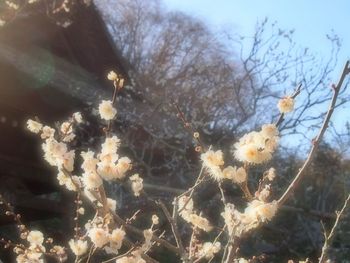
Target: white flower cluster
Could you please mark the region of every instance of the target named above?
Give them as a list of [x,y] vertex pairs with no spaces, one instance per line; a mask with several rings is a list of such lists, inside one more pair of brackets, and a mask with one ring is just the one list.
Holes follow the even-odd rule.
[[219,242],[211,243],[213,242],[205,242],[200,248],[197,254],[198,259],[199,258],[203,258],[210,259],[214,257],[216,253],[217,254],[220,251],[221,247],[221,243]]
[[[110,198],[106,198],[106,204],[102,204],[103,198],[98,190],[103,184],[103,180],[110,181],[118,179],[124,179],[127,173],[131,168],[131,160],[126,157],[120,157],[118,154],[120,143],[119,137],[115,136],[107,137],[101,146],[101,151],[97,154],[90,150],[80,153],[83,160],[81,167],[83,176],[76,176],[72,174],[74,170],[75,153],[74,150],[70,150],[66,142],[70,141],[76,136],[73,132],[73,124],[83,122],[81,113],[74,113],[70,121],[63,122],[60,127],[58,134],[55,129],[48,126],[43,126],[40,122],[32,120],[28,120],[27,127],[33,133],[39,134],[44,141],[42,148],[44,152],[44,158],[49,164],[58,168],[58,173],[57,178],[60,185],[64,185],[67,189],[72,191],[83,190],[86,196],[92,201],[96,201],[97,208],[106,206],[107,211],[116,212],[117,202]],[[110,219],[106,221],[106,217],[96,216],[86,224],[86,236],[96,248],[102,248],[108,253],[117,254],[122,245],[126,232],[120,228],[110,230],[109,225]],[[69,240],[69,245],[71,249],[76,256],[81,256],[87,253],[89,246],[88,241],[83,238]],[[139,196],[140,192],[143,188],[143,180],[137,173],[130,177],[131,187],[136,197]],[[101,116],[106,119],[113,119],[117,111],[107,109],[105,101],[100,108]],[[43,236],[36,232],[31,232],[28,236],[28,241],[38,246],[43,242]],[[28,252],[19,254],[19,259],[23,258],[25,263],[29,260],[40,259],[41,255],[33,254]],[[145,233],[145,243],[142,250],[150,249],[152,233],[149,235],[147,231]],[[131,259],[135,262],[143,262],[140,255],[133,253]],[[81,206],[76,212],[80,214],[84,214],[84,210]],[[56,246],[53,251],[57,253],[63,252]],[[159,218],[153,217],[153,223],[157,224]]]
[[[243,213],[236,210],[233,204],[226,204],[224,212],[221,214],[228,228],[229,233],[239,236],[244,232],[256,227],[262,222],[270,221],[277,211],[278,205],[276,201],[270,202],[267,201],[271,192],[271,185],[265,183],[274,180],[276,173],[274,168],[270,168],[267,172],[264,173],[263,185],[255,195],[256,199],[250,201]],[[275,124],[264,124],[259,132],[254,131],[244,135],[235,145],[234,155],[237,160],[245,163],[254,164],[260,164],[271,159],[273,153],[277,147],[279,139],[279,132]],[[238,184],[241,184],[247,181],[247,171],[242,167],[239,168],[230,166],[224,167],[224,160],[222,151],[217,151],[209,150],[202,154],[201,158],[203,165],[209,173],[216,181],[220,181],[224,179],[229,179]],[[185,220],[194,224],[192,221],[193,201],[188,199],[187,197],[183,197],[179,204],[180,214]],[[283,108],[283,112],[290,112],[293,108],[294,102],[292,98],[288,97],[279,103],[279,108]],[[186,207],[181,209],[186,202]]]
[[127,171],[131,169],[131,160],[126,157],[119,158],[117,152],[120,145],[120,141],[117,136],[113,136],[106,139],[102,146],[101,153],[98,155],[97,172],[103,179],[107,181],[111,181],[117,179],[121,179],[125,178]]
[[118,82],[118,87],[119,85],[118,89],[119,88],[123,87],[124,83],[124,79],[114,71],[110,71],[107,75],[107,79],[114,82]]
[[56,130],[49,126],[43,126],[40,122],[28,119],[27,124],[27,128],[32,132],[38,134],[40,133],[40,137],[45,140],[42,146],[44,153],[44,158],[50,165],[58,168],[58,173],[57,178],[60,185],[64,185],[68,190],[77,191],[76,186],[81,186],[80,178],[76,176],[69,177],[64,171],[73,172],[74,168],[75,156],[75,150],[68,150],[68,147],[66,143],[71,142],[75,137],[73,130],[73,123],[82,123],[82,118],[81,113],[77,112],[72,115],[72,117],[70,120],[62,123],[60,127],[60,141],[55,138]]
[[68,148],[66,144],[62,142],[58,142],[57,140],[52,137],[47,139],[46,140],[42,145],[42,148],[44,152],[44,157],[47,162],[52,166],[56,166],[59,170],[64,169],[70,172],[72,172],[74,168],[74,164],[75,154],[74,150],[68,151]]
[[[85,233],[79,236],[80,226],[75,228],[76,236],[69,241],[69,247],[77,258],[86,254],[91,246],[104,250],[109,254],[117,254],[121,248],[126,234],[122,227],[117,228],[113,213],[116,213],[117,201],[107,197],[103,185],[103,180],[107,181],[124,180],[132,166],[131,161],[128,157],[119,156],[120,139],[116,136],[109,136],[110,124],[106,128],[108,132],[99,152],[90,150],[80,152],[82,160],[81,167],[82,172],[81,176],[74,175],[78,168],[75,162],[76,151],[70,149],[70,143],[75,137],[75,125],[83,122],[81,114],[76,111],[69,120],[62,123],[57,130],[49,126],[45,126],[37,120],[27,120],[27,127],[30,131],[39,135],[43,141],[42,146],[45,160],[52,166],[58,169],[57,178],[60,185],[64,186],[69,190],[78,192],[76,203],[77,203],[76,216],[74,220],[78,223],[78,216],[84,214],[85,210],[81,205],[80,194],[88,198],[93,204],[96,210],[95,216],[85,224]],[[42,233],[37,231],[33,231],[28,234],[27,241],[36,248],[34,250],[30,248],[25,251],[18,252],[19,262],[43,262],[41,258],[46,249],[42,245],[44,239]],[[152,239],[153,235],[152,228],[159,223],[159,217],[153,214],[151,228],[144,230],[144,243],[124,257],[118,258],[116,262],[133,262],[143,263],[142,255],[148,251],[153,244]],[[99,104],[99,114],[102,119],[109,121],[115,118],[117,111],[113,106],[113,101],[105,100]],[[135,196],[140,196],[143,186],[143,180],[137,173],[129,177],[131,188]],[[118,82],[118,88],[121,88],[123,80],[114,72],[109,72],[108,79]],[[66,256],[64,248],[55,245],[49,252],[59,255]],[[193,222],[200,221],[202,217],[192,214]],[[204,223],[196,223],[199,225]]]
[[118,250],[122,247],[122,244],[126,234],[122,228],[118,228],[111,230],[108,223],[110,221],[98,216],[93,219],[93,220],[88,222],[85,226],[86,232],[87,230],[87,235],[96,248],[103,248],[109,254],[118,254]]
[[278,135],[279,133],[277,127],[273,124],[267,124],[262,126],[261,131],[257,132],[254,131],[244,135],[234,146],[235,148],[234,155],[237,160],[253,164],[260,164],[267,161],[271,159],[273,152],[277,149],[279,139]]
[[[21,263],[26,263],[30,262],[35,263],[43,263],[44,261],[43,257],[46,252],[46,249],[43,244],[44,242],[44,234],[40,231],[34,230],[26,233],[23,237],[28,241],[29,245],[28,247],[20,246],[15,246],[14,251],[17,255],[16,262]],[[59,259],[63,260],[67,258],[66,254],[63,247],[59,246],[55,246],[49,251],[52,253]]]
[[88,248],[88,243],[87,241],[79,240],[75,240],[71,239],[68,243],[72,251],[76,256],[80,256],[85,254],[87,252]]
[[207,232],[211,231],[213,227],[212,227],[207,219],[203,217],[196,214],[193,209],[193,200],[186,196],[182,196],[178,201],[178,210],[180,215],[183,219],[189,223],[190,223],[195,227],[203,230]]
[[10,1],[6,1],[6,3],[9,7],[10,8],[15,9],[13,10],[18,10],[19,9],[19,5]]
[[225,223],[228,227],[229,233],[234,235],[239,236],[246,231],[256,227],[262,222],[268,221],[272,219],[276,213],[278,206],[277,201],[270,202],[266,202],[259,200],[254,200],[249,203],[247,207],[244,211],[244,214],[235,209],[234,204],[227,204],[223,213],[221,214],[224,219]]
[[209,150],[201,155],[201,159],[203,163],[203,165],[209,173],[216,181],[220,181],[224,179],[229,179],[238,184],[245,182],[247,177],[245,169],[242,167],[238,168],[236,167],[228,166],[225,168],[223,168],[224,165],[223,154],[221,150],[216,151],[210,150]]

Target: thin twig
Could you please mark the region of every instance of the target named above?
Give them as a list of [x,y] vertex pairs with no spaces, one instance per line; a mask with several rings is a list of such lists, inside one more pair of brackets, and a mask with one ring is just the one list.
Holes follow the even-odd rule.
[[[184,114],[177,103],[173,103],[173,104],[177,111],[177,116],[182,122],[184,126],[184,128],[188,130],[197,142],[197,143],[200,147],[199,151],[201,152],[205,152],[206,150],[206,148],[204,144],[201,139],[200,140],[199,133],[193,127],[190,122],[186,120],[186,118]],[[196,133],[199,136],[195,136]]]
[[202,165],[200,172],[198,176],[194,185],[189,189],[185,192],[178,196],[177,198],[179,198],[188,194],[189,193],[190,193],[188,198],[184,205],[179,209],[178,213],[182,213],[180,212],[185,209],[188,203],[191,199],[194,193],[194,191],[202,181],[205,175],[204,170],[204,166]]
[[89,263],[92,256],[95,252],[97,248],[93,245],[92,245],[90,249],[86,263]]
[[222,197],[221,199],[224,205],[226,206],[227,204],[224,192],[222,185],[222,182],[218,182],[218,187],[220,191]]
[[[187,253],[183,245],[182,241],[181,236],[178,229],[177,224],[174,219],[170,214],[170,213],[164,203],[160,200],[158,200],[157,203],[161,208],[166,217],[170,224],[174,235],[175,240],[180,251],[180,255],[184,263],[185,262],[189,262]],[[175,210],[175,205],[174,207],[174,212]]]
[[[116,222],[120,225],[122,225],[125,229],[138,235],[143,237],[143,231],[129,224],[125,221],[113,211],[109,209],[109,212],[113,217]],[[179,249],[166,240],[158,237],[154,235],[153,234],[152,239],[161,245],[178,254],[179,254]],[[98,211],[98,207],[88,198],[87,198],[85,194],[76,183],[73,179],[72,182],[76,187],[77,191],[79,191],[82,196],[91,204],[96,211]],[[71,173],[64,169],[61,170],[65,173],[65,174],[71,178]],[[142,256],[148,258],[146,259],[153,262],[157,262],[145,254]],[[128,242],[129,246],[134,245],[133,244],[129,239]],[[98,200],[99,200],[98,196],[94,195],[94,197]],[[91,194],[95,194],[92,192],[94,191],[90,191]]]
[[321,256],[319,260],[319,263],[323,263],[326,262],[327,258],[327,254],[329,249],[329,247],[332,243],[333,240],[335,236],[335,232],[338,225],[343,214],[346,209],[350,199],[350,194],[349,194],[343,205],[341,210],[338,212],[336,212],[337,217],[336,218],[335,222],[330,232],[327,237],[327,235],[325,230],[324,228],[325,241],[322,250]]

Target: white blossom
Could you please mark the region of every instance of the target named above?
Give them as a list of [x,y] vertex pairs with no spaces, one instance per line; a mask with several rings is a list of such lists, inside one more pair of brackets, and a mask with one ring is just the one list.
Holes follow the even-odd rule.
[[294,107],[294,99],[292,97],[288,96],[279,100],[278,104],[277,106],[281,114],[282,113],[288,113],[292,111],[293,111]]
[[27,126],[28,130],[34,133],[39,133],[41,130],[43,126],[41,123],[30,119],[27,122]]
[[64,135],[72,133],[73,129],[72,131],[72,123],[68,122],[63,122],[60,127],[60,131],[64,134],[66,134]]
[[109,198],[107,198],[107,206],[110,210],[114,212],[116,211],[117,201],[113,199]]
[[275,168],[271,167],[268,171],[267,173],[267,177],[269,181],[273,181],[275,179],[276,175],[276,173]]
[[104,143],[100,146],[102,146],[102,148],[101,152],[105,154],[114,153],[116,153],[120,145],[120,139],[116,136],[111,136],[113,137],[108,137],[106,138]]
[[56,131],[52,128],[48,126],[44,126],[42,129],[41,137],[42,139],[46,139],[54,136],[55,132]]
[[279,135],[279,132],[275,124],[266,124],[262,126],[261,131],[262,136],[264,136],[266,138],[272,138]]
[[74,112],[72,116],[74,120],[78,123],[82,123],[83,121],[83,120],[82,116],[80,112]]
[[64,161],[64,156],[67,152],[67,145],[61,142],[57,142],[54,138],[49,138],[42,144],[42,148],[44,152],[44,157],[45,159],[50,165],[59,167],[63,165]]
[[108,232],[104,229],[99,227],[94,227],[89,230],[88,235],[91,240],[91,241],[96,247],[101,248],[108,242],[109,242],[109,236]]
[[77,210],[79,214],[84,215],[85,213],[85,209],[82,207],[81,207]]
[[85,172],[86,173],[92,173],[96,172],[96,166],[98,162],[98,159],[94,158],[95,153],[91,151],[86,151],[88,152],[81,152],[81,155],[83,159],[83,163],[82,163],[81,167]]
[[118,77],[117,73],[113,72],[115,71],[110,71],[107,76],[108,80],[115,81],[119,80],[118,79]]
[[224,165],[223,154],[221,150],[216,151],[210,150],[208,150],[208,151],[202,154],[201,155],[201,159],[203,163],[203,165],[209,173],[215,180],[219,181],[225,178],[224,177],[224,176],[221,169],[221,166]]
[[212,229],[212,227],[207,219],[194,213],[189,215],[189,222],[193,224],[194,226],[203,230],[207,232],[211,231]]
[[131,182],[131,187],[133,192],[135,196],[139,196],[141,191],[142,191],[143,187],[143,179],[139,177],[139,174],[134,174],[129,178]]
[[152,218],[152,224],[154,225],[158,225],[159,223],[159,217],[158,216],[154,214],[154,216],[153,214],[151,220]]
[[120,228],[116,229],[114,229],[110,235],[109,238],[110,243],[112,243],[114,248],[119,249],[121,248],[123,240],[124,240],[126,234],[124,230]]
[[234,154],[236,159],[242,162],[246,162],[255,164],[259,164],[267,161],[271,159],[272,154],[275,150],[277,146],[278,140],[278,131],[273,124],[263,125],[263,126],[260,132],[254,131],[244,135],[238,142],[234,144],[235,149]]
[[218,253],[220,251],[221,247],[221,243],[219,242],[212,243],[210,242],[205,242],[202,246],[198,252],[198,257],[205,257],[206,259],[210,259],[214,257],[214,255]]
[[41,245],[43,243],[44,239],[43,233],[39,231],[30,231],[27,237],[28,242],[35,245]]
[[232,179],[235,183],[240,184],[246,181],[247,179],[247,175],[246,170],[242,167],[241,167],[237,169],[234,174]]
[[145,239],[144,243],[141,248],[141,250],[146,252],[146,251],[150,249],[152,245],[151,240],[153,236],[153,233],[151,229],[147,229],[143,231],[143,234]]
[[117,112],[117,110],[113,107],[112,102],[113,101],[107,100],[102,100],[102,101],[99,106],[99,113],[102,119],[107,120],[112,120],[115,116]]
[[131,169],[131,160],[127,157],[123,157],[119,159],[116,167],[119,174],[120,179],[121,178],[125,177],[125,173],[129,170]]
[[220,150],[217,151],[209,150],[208,151],[202,154],[201,155],[201,160],[203,161],[203,165],[207,167],[214,167],[221,166],[224,164],[223,155],[222,151]]
[[111,181],[119,178],[119,175],[115,165],[110,163],[105,163],[101,162],[97,164],[97,171],[100,176],[105,180],[107,181]]
[[69,245],[71,249],[76,256],[80,256],[86,253],[88,249],[88,245],[87,241],[79,240],[73,240],[72,238],[69,242]]
[[82,176],[82,182],[84,186],[88,189],[94,189],[100,187],[102,184],[103,183],[101,177],[95,172],[91,172],[87,173],[84,173]]
[[277,202],[275,201],[268,203],[258,200],[253,200],[253,201],[249,203],[248,207],[245,210],[244,214],[249,217],[252,221],[263,221],[261,222],[269,221],[273,218],[276,213],[277,209]]
[[18,10],[19,9],[19,5],[14,3],[10,1],[6,1],[6,4],[11,8],[15,10]]

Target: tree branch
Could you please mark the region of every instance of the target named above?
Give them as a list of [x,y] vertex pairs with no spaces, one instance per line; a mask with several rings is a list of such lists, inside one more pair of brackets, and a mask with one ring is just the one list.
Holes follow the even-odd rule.
[[318,148],[319,144],[322,139],[325,132],[329,124],[330,119],[333,113],[335,107],[339,92],[342,86],[346,76],[350,73],[349,62],[348,60],[345,65],[342,73],[337,85],[332,85],[333,91],[333,96],[326,115],[321,128],[317,136],[313,141],[313,145],[307,158],[303,165],[294,179],[283,194],[278,201],[279,206],[285,203],[288,198],[292,195],[295,189],[298,185],[306,173],[305,173],[310,164],[313,159],[314,155]]

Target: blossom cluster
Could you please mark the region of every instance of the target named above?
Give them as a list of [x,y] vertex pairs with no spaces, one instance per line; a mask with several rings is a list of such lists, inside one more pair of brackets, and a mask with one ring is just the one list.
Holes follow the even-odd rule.
[[[152,226],[139,232],[143,237],[143,241],[134,246],[128,253],[120,255],[124,243],[127,239],[127,226],[133,219],[135,215],[125,223],[119,223],[117,212],[117,200],[107,197],[104,188],[104,182],[128,183],[132,192],[137,197],[144,193],[143,188],[143,180],[138,173],[130,174],[132,163],[128,157],[120,156],[121,140],[115,135],[110,134],[110,125],[117,115],[117,110],[113,105],[116,99],[115,94],[125,81],[116,73],[111,70],[106,77],[113,82],[115,93],[112,100],[103,100],[98,107],[100,118],[106,122],[106,136],[98,149],[87,149],[78,153],[69,145],[76,137],[75,130],[76,126],[84,122],[82,116],[79,112],[74,113],[69,120],[62,123],[58,130],[43,124],[37,120],[28,120],[27,127],[31,132],[38,134],[43,141],[42,147],[44,154],[44,159],[52,166],[56,167],[58,183],[71,191],[77,192],[77,196],[83,195],[95,208],[96,212],[95,216],[87,221],[83,229],[75,227],[75,237],[70,239],[69,244],[70,249],[77,259],[87,254],[90,248],[99,249],[115,257],[115,263],[146,263],[145,256],[154,244],[154,236],[158,230],[152,229],[160,223],[159,216],[154,214],[151,218]],[[224,153],[220,150],[215,150],[211,147],[200,155],[203,166],[203,178],[198,177],[198,182],[208,175],[217,186],[222,196],[223,208],[221,219],[224,223],[222,231],[227,231],[229,238],[237,238],[266,222],[270,221],[275,215],[279,206],[278,201],[270,201],[271,183],[276,178],[276,170],[272,167],[264,173],[257,191],[251,194],[248,186],[249,166],[265,163],[271,159],[278,146],[279,138],[278,127],[274,124],[264,124],[259,131],[253,131],[242,136],[234,145],[232,162],[238,162],[236,166],[225,164]],[[207,232],[215,232],[216,227],[195,208],[193,197],[194,186],[192,190],[175,198],[174,203],[174,211],[191,227],[193,232],[190,246],[188,247],[190,259],[196,262],[205,259],[210,261],[224,250],[219,234],[213,241],[196,240],[196,234]],[[44,237],[40,231],[31,231],[26,237],[30,246],[24,249],[18,249],[18,262],[43,262],[42,257],[46,250],[43,245]],[[239,209],[232,203],[226,201],[222,187],[222,182],[230,182],[239,185],[246,198],[246,207]],[[278,104],[279,111],[283,114],[293,111],[294,106],[294,99],[289,96],[280,100]],[[86,213],[81,201],[77,199],[76,217],[74,221],[78,224],[78,216]],[[59,246],[54,246],[50,251],[63,258],[67,257],[65,249]],[[177,242],[179,238],[176,232],[176,218],[174,214],[172,219],[168,218]],[[243,258],[234,258],[233,262],[244,263],[249,261]],[[199,139],[199,132],[194,132],[194,137]],[[80,162],[76,160],[76,156],[80,156]],[[181,257],[187,257],[187,251]],[[169,217],[165,210],[165,215]]]
[[195,213],[193,200],[185,195],[178,199],[178,210],[180,215],[183,219],[189,223],[191,223],[194,227],[198,228],[207,232],[211,231],[213,227],[212,227],[207,219]]
[[221,150],[216,151],[210,150],[209,150],[201,155],[201,160],[203,161],[203,165],[211,176],[215,179],[215,180],[220,181],[224,179],[229,179],[238,184],[240,184],[246,181],[246,172],[244,168],[242,167],[237,168],[237,167],[228,166],[224,168],[224,165],[223,154]]
[[[42,146],[44,154],[44,159],[52,166],[56,167],[58,171],[57,176],[58,183],[69,190],[82,194],[95,205],[98,213],[94,218],[88,221],[85,225],[84,235],[80,235],[77,228],[75,237],[69,241],[69,246],[72,252],[78,257],[85,255],[92,244],[95,248],[103,249],[107,254],[118,254],[118,251],[122,246],[126,233],[122,227],[116,227],[113,216],[116,211],[117,201],[105,196],[103,185],[104,181],[108,182],[115,181],[124,182],[132,166],[130,158],[118,155],[121,142],[117,136],[108,134],[101,145],[100,151],[96,152],[90,149],[80,152],[81,160],[80,171],[77,166],[76,151],[70,147],[70,143],[75,139],[75,127],[83,122],[82,116],[78,111],[72,115],[70,119],[62,123],[59,130],[43,124],[37,120],[27,120],[27,128],[32,132],[38,134],[43,141]],[[117,262],[143,262],[141,256],[146,251],[152,246],[151,240],[153,235],[152,228],[144,231],[145,242],[138,250],[133,251],[132,255],[127,257],[118,259]],[[103,100],[98,107],[101,119],[109,121],[115,118],[117,112],[113,105],[112,101]],[[143,179],[137,174],[129,176],[130,187],[135,196],[139,196],[143,189]],[[41,245],[42,240],[41,236],[34,232],[28,238],[35,241],[36,246]],[[30,246],[27,253],[21,253],[19,257],[36,257],[39,259],[41,255],[30,253]],[[159,218],[155,215],[152,216],[152,226],[159,224]],[[84,208],[77,206],[77,215],[86,213]],[[113,74],[110,73],[109,78],[114,79]],[[79,171],[82,175],[76,175]]]
[[[266,124],[262,126],[260,131],[253,131],[242,136],[234,145],[234,151],[233,156],[236,161],[243,163],[243,166],[225,166],[224,156],[222,151],[209,149],[201,154],[201,159],[206,172],[220,185],[222,181],[228,180],[241,186],[248,199],[247,205],[243,212],[236,208],[234,204],[224,202],[224,210],[221,214],[228,232],[230,236],[239,237],[245,233],[257,227],[262,223],[269,221],[275,216],[278,208],[278,201],[268,201],[271,193],[271,186],[270,182],[274,180],[276,176],[276,170],[272,168],[265,172],[261,181],[258,189],[253,197],[249,192],[247,182],[248,178],[247,167],[250,165],[255,165],[264,163],[270,160],[274,152],[277,148],[279,140],[279,132],[276,124]],[[208,220],[195,212],[194,203],[191,197],[185,195],[178,199],[178,210],[181,217],[195,228],[201,229],[205,231],[211,231],[212,227]],[[207,242],[197,245],[197,258],[213,258],[221,249],[221,243],[217,241],[213,242]],[[293,110],[294,104],[294,100],[290,97],[285,97],[279,101],[278,106],[281,113],[287,113]],[[233,262],[249,262],[243,258],[236,258]]]
[[[31,231],[25,231],[21,234],[21,238],[26,239],[28,246],[20,245],[15,246],[14,251],[17,255],[16,260],[19,263],[26,263],[30,262],[37,263],[44,263],[44,254],[48,253],[55,257],[59,260],[63,262],[67,259],[67,254],[64,247],[56,245],[52,246],[50,250],[47,251],[46,247],[44,245],[45,238],[42,232],[37,230],[33,230]],[[47,243],[51,243],[51,239],[46,239]]]
[[272,156],[272,154],[277,148],[279,139],[278,135],[279,133],[277,127],[273,124],[267,124],[262,126],[261,130],[258,132],[254,131],[244,135],[234,146],[235,148],[234,155],[237,160],[243,162],[254,164],[260,164],[270,160]]

